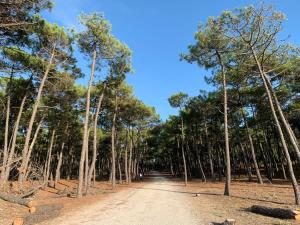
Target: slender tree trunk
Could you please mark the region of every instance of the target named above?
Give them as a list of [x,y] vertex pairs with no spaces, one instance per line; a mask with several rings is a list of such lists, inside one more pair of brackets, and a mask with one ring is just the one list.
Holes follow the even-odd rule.
[[268,86],[272,96],[274,100],[274,105],[275,105],[278,112],[279,112],[279,116],[284,126],[288,136],[291,142],[297,157],[298,163],[300,163],[300,153],[298,141],[292,129],[283,112],[280,104],[277,98],[275,91],[274,91],[271,83],[267,75],[263,72],[261,76],[264,76],[266,82]]
[[124,167],[126,180],[127,185],[129,182],[128,167],[128,142],[129,132],[127,129],[126,135],[126,139],[125,154],[124,159],[125,163],[124,161],[124,165],[125,169]]
[[90,186],[93,172],[95,172],[92,170],[94,170],[97,157],[97,142],[98,144],[97,135],[97,127],[99,116],[100,111],[105,90],[106,90],[106,84],[104,84],[104,87],[102,92],[98,101],[97,107],[94,120],[93,129],[93,154],[92,161],[88,174],[88,182],[86,190],[86,193],[88,193],[88,190]]
[[122,174],[121,165],[120,160],[121,162],[121,154],[120,156],[121,152],[120,151],[118,158],[118,164],[119,178],[119,183],[122,184],[123,183],[122,178]]
[[244,164],[246,168],[246,170],[248,177],[248,181],[251,182],[252,180],[251,166],[248,161],[246,153],[244,147],[240,141],[239,144],[239,145],[243,155],[244,161],[245,163]]
[[25,95],[22,100],[17,117],[14,127],[11,144],[10,150],[6,165],[2,172],[5,173],[4,178],[4,179],[1,183],[5,184],[8,180],[10,174],[11,166],[15,151],[16,145],[16,143],[19,125],[20,123],[21,117],[23,110],[27,97],[27,95]]
[[52,132],[50,143],[47,156],[47,163],[45,167],[46,167],[44,177],[44,185],[46,186],[48,185],[48,181],[50,173],[51,158],[53,145],[54,144],[55,134],[55,128]]
[[226,166],[226,179],[224,191],[224,195],[229,196],[230,194],[231,173],[230,156],[229,141],[228,124],[227,101],[227,85],[225,67],[223,63],[222,58],[219,52],[218,51],[216,52],[220,65],[221,63],[221,69],[223,85],[224,99],[224,126],[225,142],[225,146]]
[[[87,194],[88,186],[87,188],[88,184],[88,179],[89,163],[89,149],[90,148],[86,149],[85,154],[85,165],[84,170],[85,168],[84,175],[84,182],[85,194]],[[88,134],[90,130],[88,128]],[[89,142],[89,141],[90,140],[86,141]]]
[[259,168],[256,157],[253,141],[248,125],[245,115],[243,111],[243,109],[242,108],[242,113],[241,113],[246,127],[246,131],[248,139],[250,144],[251,154],[255,169],[257,178],[257,182],[260,184],[263,184],[263,181],[260,173]]
[[33,108],[31,116],[28,127],[24,145],[22,153],[22,161],[21,165],[19,169],[19,178],[18,176],[19,185],[22,186],[25,174],[27,169],[28,163],[26,163],[27,154],[28,154],[29,147],[31,136],[33,126],[36,116],[38,108],[39,107],[43,89],[49,73],[50,69],[51,68],[55,52],[56,47],[54,44],[51,54],[46,70],[42,78],[41,82],[39,86],[38,92]]
[[204,122],[205,130],[205,134],[206,140],[205,140],[207,147],[209,159],[210,170],[211,174],[212,181],[215,181],[214,167],[212,157],[210,143],[208,136],[208,130],[206,122],[206,117],[205,119],[205,124]]
[[[37,139],[38,134],[41,128],[44,118],[45,117],[42,117],[38,124],[37,128],[36,129],[32,140],[29,147],[27,156],[25,160],[25,164],[28,165],[31,155],[33,148]],[[26,180],[25,176],[23,181],[27,181]],[[27,172],[27,167],[26,170],[25,172]]]
[[85,117],[83,135],[83,141],[81,153],[79,169],[78,187],[77,190],[77,197],[80,198],[82,197],[83,177],[84,175],[84,165],[86,153],[86,151],[88,151],[89,128],[88,126],[89,122],[90,99],[90,94],[93,80],[95,67],[96,59],[97,55],[96,50],[94,50],[93,55],[93,57],[91,71],[88,86],[87,94],[86,98],[86,102]]
[[185,156],[184,147],[184,129],[183,118],[181,115],[181,140],[182,138],[181,149],[182,154],[184,169],[184,174],[185,182],[185,186],[187,186],[187,169]]
[[131,182],[132,177],[131,179],[132,171],[131,173],[132,169],[131,171],[132,163],[132,158],[133,142],[133,132],[132,130],[132,134],[131,138],[129,135],[129,156],[128,171],[128,181],[129,185]]
[[5,180],[5,169],[7,164],[8,154],[8,138],[10,114],[10,104],[11,100],[10,95],[10,90],[8,90],[7,102],[6,107],[6,113],[5,126],[4,141],[3,158],[2,162],[3,160],[2,168],[3,168],[0,175],[0,188],[1,190],[4,186]]
[[115,98],[115,105],[113,117],[112,123],[111,140],[111,145],[112,163],[112,188],[114,189],[116,185],[116,167],[115,162],[116,164],[115,155],[115,128],[117,112],[118,104],[118,94],[116,89]]
[[286,159],[287,160],[287,164],[290,175],[291,180],[293,187],[295,199],[295,202],[298,206],[300,202],[299,189],[298,184],[295,176],[292,163],[284,135],[280,124],[276,114],[271,94],[262,68],[259,61],[258,60],[255,52],[253,48],[254,47],[251,47],[252,53],[255,60],[259,69],[264,86],[267,93],[269,102],[271,109],[272,114],[275,121],[276,127],[278,131],[282,144]]
[[54,188],[56,188],[57,184],[60,179],[60,172],[62,163],[63,153],[65,143],[63,141],[61,148],[61,150],[58,157],[58,161],[56,170],[54,184]]

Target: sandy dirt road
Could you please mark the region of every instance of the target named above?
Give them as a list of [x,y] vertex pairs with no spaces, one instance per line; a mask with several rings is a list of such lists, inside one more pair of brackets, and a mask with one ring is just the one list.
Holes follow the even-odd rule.
[[190,193],[185,193],[185,188],[182,183],[180,183],[173,181],[167,177],[157,173],[153,173],[145,179],[145,184],[141,187],[133,187],[113,194],[105,200],[84,208],[76,213],[68,214],[68,213],[52,221],[48,221],[47,224],[52,225],[134,225],[189,225],[202,224],[200,220],[193,214],[192,204],[190,204],[193,197]]

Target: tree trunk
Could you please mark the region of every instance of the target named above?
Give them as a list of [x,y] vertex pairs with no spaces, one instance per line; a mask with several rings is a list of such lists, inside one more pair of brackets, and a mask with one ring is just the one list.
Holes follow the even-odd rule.
[[83,175],[84,177],[84,165],[86,153],[87,150],[88,152],[88,146],[89,130],[88,123],[89,125],[89,120],[90,100],[90,95],[94,74],[96,59],[97,54],[95,49],[93,53],[93,58],[90,76],[88,86],[86,100],[85,119],[84,124],[83,137],[83,141],[81,153],[79,171],[79,175],[77,193],[77,197],[80,198],[82,197]]
[[272,85],[268,77],[265,73],[262,73],[262,77],[263,75],[268,86],[272,96],[274,100],[274,105],[276,106],[278,113],[279,111],[279,116],[284,126],[289,138],[291,142],[297,157],[298,163],[300,163],[300,152],[298,144],[298,141],[293,131],[283,112],[280,104],[278,100],[275,92],[272,87]]
[[112,163],[112,188],[114,189],[116,185],[116,167],[115,162],[116,164],[115,157],[115,130],[116,120],[118,104],[117,99],[118,101],[118,92],[116,89],[115,96],[115,105],[113,117],[112,123],[111,140],[111,145]]
[[181,150],[183,161],[184,170],[185,186],[187,186],[187,169],[185,156],[184,149],[184,129],[183,118],[181,115],[181,141],[182,139],[181,146]]
[[57,166],[55,176],[54,184],[54,188],[56,188],[57,184],[60,179],[60,171],[62,163],[63,153],[65,143],[63,141],[61,148],[61,150],[59,154]]
[[44,180],[44,185],[46,186],[48,185],[48,181],[50,173],[51,158],[53,145],[54,144],[55,132],[55,128],[52,132],[50,143],[48,150],[47,159],[47,163],[45,167]]
[[12,136],[11,145],[9,155],[7,161],[5,170],[1,171],[4,173],[5,173],[4,178],[2,182],[0,180],[0,184],[1,183],[5,184],[8,180],[10,174],[11,166],[13,159],[15,151],[16,145],[16,143],[19,125],[20,123],[21,117],[23,110],[27,97],[27,95],[25,95],[22,100],[17,117],[14,127],[13,133]]
[[288,149],[281,126],[277,117],[273,103],[272,97],[266,80],[264,74],[263,70],[258,60],[255,52],[253,48],[254,47],[251,47],[252,53],[255,60],[259,69],[261,77],[263,81],[264,86],[267,93],[269,102],[274,120],[275,120],[276,127],[278,131],[282,144],[285,155],[287,162],[288,168],[290,175],[291,180],[293,187],[295,199],[295,202],[298,206],[300,202],[299,189],[298,184],[295,176],[292,163]]
[[[10,96],[10,90],[8,90],[7,102],[6,109],[5,129],[4,137],[4,141],[3,158],[3,163],[2,167],[8,169],[6,168],[8,156],[8,134],[9,130],[10,106],[11,99]],[[5,169],[4,169],[1,171],[0,178],[0,188],[1,190],[4,186],[5,180]]]
[[128,167],[128,142],[129,136],[129,132],[127,129],[126,136],[126,142],[125,151],[124,162],[125,160],[124,165],[125,173],[126,181],[127,185],[129,182]]
[[106,90],[106,85],[104,82],[104,87],[99,99],[97,106],[97,107],[94,120],[93,129],[93,154],[92,161],[88,174],[88,182],[86,190],[86,193],[88,193],[88,190],[90,186],[93,172],[94,172],[95,165],[97,157],[97,142],[98,144],[97,135],[97,127],[99,116],[100,111],[105,90]]
[[43,89],[49,73],[50,69],[51,68],[55,52],[56,47],[54,44],[51,54],[46,70],[43,76],[39,87],[38,92],[33,108],[31,116],[28,127],[24,145],[22,153],[22,157],[23,157],[21,165],[19,169],[19,174],[18,181],[20,186],[22,186],[25,174],[27,169],[28,163],[26,163],[26,158],[28,158],[27,154],[28,154],[29,147],[33,126],[36,116],[38,108],[39,107]]
[[245,115],[243,111],[243,108],[242,111],[242,115],[244,123],[245,123],[247,136],[250,144],[251,154],[255,169],[257,178],[257,182],[260,184],[263,184],[263,181],[260,173],[259,168],[256,157],[253,141],[248,125]]
[[131,178],[132,180],[131,175],[132,175],[131,173],[132,169],[131,171],[132,163],[132,158],[133,142],[133,132],[132,130],[132,134],[131,138],[129,135],[130,142],[129,140],[129,156],[128,171],[128,184],[132,183],[131,182]]
[[223,85],[224,99],[224,126],[225,146],[226,166],[226,179],[224,191],[224,195],[229,196],[230,194],[231,173],[230,157],[229,140],[228,126],[227,111],[227,89],[225,67],[222,60],[220,53],[218,51],[216,52],[220,65],[221,63],[221,69]]
[[214,167],[212,157],[210,143],[208,136],[208,130],[206,122],[206,118],[204,118],[205,122],[204,124],[205,128],[205,133],[206,141],[205,141],[206,143],[209,159],[210,170],[211,174],[212,181],[215,181]]

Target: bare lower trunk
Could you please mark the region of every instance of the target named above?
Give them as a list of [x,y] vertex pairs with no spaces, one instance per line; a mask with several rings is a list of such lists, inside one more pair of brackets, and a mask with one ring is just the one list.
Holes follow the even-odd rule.
[[119,182],[121,185],[123,181],[122,180],[122,173],[120,159],[121,161],[121,156],[119,156],[118,159],[118,164],[119,178]]
[[183,119],[181,115],[181,137],[182,141],[181,145],[181,149],[183,161],[184,171],[184,176],[185,186],[187,186],[187,170],[186,161],[184,149],[184,130]]
[[131,181],[131,173],[132,169],[131,171],[132,163],[132,158],[133,142],[133,133],[131,137],[129,135],[129,156],[128,171],[128,182],[130,185]]
[[95,166],[97,157],[97,141],[98,143],[97,136],[97,128],[99,116],[100,111],[105,90],[106,90],[106,84],[104,84],[104,87],[98,102],[97,107],[95,114],[94,122],[93,127],[93,154],[91,166],[90,166],[88,174],[88,181],[86,191],[87,194],[91,183],[92,175],[94,171]]
[[278,131],[282,144],[287,163],[288,168],[290,175],[290,177],[293,187],[295,199],[295,202],[298,206],[300,202],[300,196],[298,184],[295,176],[294,173],[292,162],[290,156],[285,138],[280,124],[277,116],[275,110],[271,94],[263,71],[259,61],[258,60],[255,52],[252,46],[252,53],[255,60],[259,69],[261,77],[263,81],[264,86],[267,93],[269,102],[271,109],[272,114],[275,121],[276,127]]
[[248,139],[250,144],[251,154],[255,169],[258,183],[261,184],[263,184],[263,181],[260,173],[259,168],[256,157],[253,141],[246,119],[244,112],[242,110],[242,114],[244,122],[246,126],[246,131]]
[[85,167],[84,176],[84,180],[85,194],[87,193],[88,186],[87,188],[88,183],[88,179],[89,163],[89,149],[90,148],[86,149],[85,154]]
[[289,138],[291,142],[297,157],[298,161],[299,164],[300,162],[300,153],[298,141],[293,131],[283,112],[280,104],[274,91],[272,87],[272,85],[269,79],[266,75],[265,73],[261,74],[264,76],[267,83],[272,96],[274,100],[274,105],[275,105],[278,112],[279,112],[279,116],[284,126]]
[[54,141],[55,135],[55,128],[52,132],[50,143],[48,150],[47,158],[47,162],[44,175],[44,183],[46,187],[48,185],[48,181],[50,173],[51,158]]
[[126,181],[127,185],[129,182],[128,167],[128,141],[129,133],[127,130],[126,144],[125,149],[124,164],[125,173]]
[[60,172],[62,163],[63,153],[65,143],[63,141],[61,148],[61,150],[59,154],[57,166],[55,176],[54,184],[54,188],[56,188],[57,184],[60,179]]
[[23,149],[22,154],[23,160],[22,158],[22,163],[19,169],[19,178],[18,176],[19,185],[22,186],[25,174],[27,169],[28,163],[26,163],[26,160],[29,148],[31,136],[32,131],[38,108],[39,107],[43,89],[49,73],[51,67],[55,52],[56,47],[54,46],[45,72],[43,76],[39,87],[38,92],[33,108],[26,135]]
[[[22,100],[17,117],[14,127],[11,144],[9,155],[7,161],[5,171],[4,168],[2,172],[5,173],[3,183],[4,185],[8,180],[14,155],[16,146],[16,142],[17,138],[18,130],[21,118],[21,117],[23,110],[27,97],[27,95],[25,95]],[[1,184],[1,180],[0,182]]]
[[79,169],[78,187],[77,190],[77,197],[80,198],[82,197],[83,175],[84,177],[84,164],[86,155],[86,151],[88,151],[88,146],[89,130],[88,126],[89,122],[90,99],[90,95],[94,73],[95,68],[96,58],[97,55],[95,49],[93,53],[93,58],[91,71],[89,80],[87,93],[86,100],[85,119],[84,124],[83,137],[83,141],[81,153]]
[[[7,97],[6,112],[5,126],[4,141],[3,158],[3,163],[2,167],[5,168],[7,164],[8,152],[8,138],[9,126],[10,108],[10,95],[9,92]],[[2,189],[4,185],[5,175],[5,170],[4,168],[1,172],[0,177],[0,189]]]
[[230,156],[229,141],[228,124],[227,101],[227,85],[226,76],[225,67],[223,63],[222,58],[219,52],[217,51],[216,53],[218,57],[219,62],[221,65],[222,72],[221,70],[222,76],[223,85],[224,101],[224,132],[225,144],[226,172],[226,179],[224,191],[224,195],[229,196],[230,194],[231,173]]
[[118,105],[117,100],[118,100],[117,95],[118,94],[116,90],[115,97],[115,107],[114,111],[112,124],[111,139],[111,145],[112,163],[112,188],[114,189],[116,185],[116,176],[115,153],[115,130],[116,118]]

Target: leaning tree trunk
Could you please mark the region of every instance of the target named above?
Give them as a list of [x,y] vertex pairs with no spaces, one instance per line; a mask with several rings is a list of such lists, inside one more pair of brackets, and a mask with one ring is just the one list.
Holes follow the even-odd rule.
[[[16,146],[16,142],[17,138],[18,130],[23,110],[27,97],[27,95],[25,95],[22,100],[17,117],[14,127],[12,136],[11,145],[8,158],[7,161],[6,166],[2,172],[4,172],[5,173],[3,183],[4,184],[7,182],[10,174],[11,166],[13,159],[15,151]],[[1,184],[1,180],[0,182]]]
[[5,128],[4,141],[3,158],[3,168],[0,175],[0,188],[1,190],[4,186],[5,180],[5,168],[7,164],[8,152],[8,138],[9,126],[10,108],[10,101],[11,103],[10,93],[8,93],[7,100],[6,111]]
[[221,69],[223,85],[224,101],[224,126],[225,146],[226,166],[226,179],[224,191],[224,195],[229,196],[230,194],[231,173],[230,156],[229,141],[228,124],[227,101],[227,89],[225,67],[223,63],[223,61],[219,52],[217,50],[216,52],[217,56],[220,64],[221,64]]
[[106,85],[104,82],[104,87],[99,99],[95,115],[93,127],[93,154],[92,161],[88,174],[88,181],[86,189],[86,193],[88,193],[88,189],[90,188],[92,176],[94,171],[97,157],[97,141],[98,143],[97,136],[97,127],[99,116],[100,111],[105,90],[106,90]]
[[[41,128],[44,118],[45,117],[42,117],[36,129],[32,140],[29,147],[27,156],[25,160],[25,163],[28,165],[32,151],[34,146],[37,139],[38,134]],[[25,176],[23,181],[26,181],[26,177]],[[27,173],[27,170],[26,171]]]
[[279,134],[282,144],[287,163],[290,176],[293,187],[295,199],[295,202],[298,206],[300,203],[300,196],[298,184],[294,173],[292,162],[290,156],[285,138],[280,124],[277,116],[275,110],[271,93],[269,89],[268,84],[266,79],[262,68],[260,62],[259,62],[253,47],[251,47],[252,53],[253,56],[257,64],[266,91],[271,109],[272,114],[275,121],[275,124]]
[[272,85],[269,79],[264,72],[263,74],[262,72],[262,77],[263,75],[265,79],[270,91],[272,96],[274,100],[274,105],[275,105],[278,112],[279,112],[279,116],[284,126],[289,138],[291,142],[297,157],[298,163],[300,163],[300,152],[299,148],[298,141],[292,129],[283,112],[280,104],[278,100],[275,92],[272,87]]
[[24,145],[22,153],[22,161],[21,165],[19,169],[19,174],[18,181],[20,186],[22,186],[24,178],[28,165],[27,161],[26,163],[26,158],[28,157],[28,153],[31,136],[32,131],[38,108],[39,107],[43,89],[49,73],[54,57],[56,47],[54,46],[51,53],[51,54],[46,70],[43,76],[39,87],[38,92],[33,108],[31,116],[28,127]]
[[88,152],[88,146],[89,130],[88,126],[89,120],[90,100],[90,95],[94,73],[96,60],[97,54],[95,49],[93,53],[93,58],[90,76],[88,86],[86,100],[85,119],[84,124],[83,137],[83,141],[81,153],[79,169],[78,187],[77,190],[77,197],[80,198],[82,197],[83,175],[84,177],[84,165],[86,153],[87,150]]

